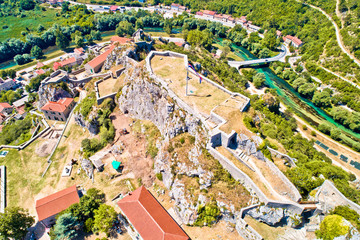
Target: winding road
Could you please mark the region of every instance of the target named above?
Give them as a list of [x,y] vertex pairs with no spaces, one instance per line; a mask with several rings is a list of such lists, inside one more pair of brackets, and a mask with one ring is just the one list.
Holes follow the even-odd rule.
[[[340,35],[340,30],[336,23],[331,17],[331,16],[327,14],[324,10],[320,8],[310,4],[302,2],[300,0],[296,0],[299,2],[310,7],[319,11],[329,19],[333,25],[335,29],[337,41],[342,51],[346,54],[360,67],[360,61],[356,58],[354,56],[346,47],[343,43],[342,40],[341,33]],[[337,0],[337,7],[339,2]]]

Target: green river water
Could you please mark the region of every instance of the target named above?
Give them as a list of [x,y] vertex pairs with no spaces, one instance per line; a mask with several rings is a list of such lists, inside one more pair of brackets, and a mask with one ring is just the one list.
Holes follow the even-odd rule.
[[[324,111],[316,106],[309,100],[303,97],[289,84],[284,80],[278,77],[267,67],[255,67],[256,71],[259,72],[264,73],[266,77],[266,83],[270,88],[275,89],[281,100],[285,105],[289,107],[298,115],[314,126],[316,126],[321,123],[325,122],[338,128],[344,132],[347,136],[360,140],[360,134],[356,133],[349,129],[338,123]],[[233,43],[232,47],[235,54],[244,60],[256,59],[256,57],[247,50],[234,44]]]

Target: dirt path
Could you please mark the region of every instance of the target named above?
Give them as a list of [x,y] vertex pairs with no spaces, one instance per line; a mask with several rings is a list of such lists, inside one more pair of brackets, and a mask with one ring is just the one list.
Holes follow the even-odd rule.
[[336,0],[336,14],[337,16],[340,20],[342,25],[341,28],[344,26],[344,22],[341,15],[339,8],[340,2],[340,0]]

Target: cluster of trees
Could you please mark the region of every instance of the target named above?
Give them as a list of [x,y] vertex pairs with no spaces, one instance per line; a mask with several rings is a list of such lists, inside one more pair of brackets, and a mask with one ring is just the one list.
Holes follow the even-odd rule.
[[30,216],[29,212],[27,210],[17,207],[6,207],[4,213],[0,213],[0,235],[1,235],[3,239],[24,239],[27,233],[29,228],[35,223],[35,221],[34,217]]
[[[260,98],[257,96],[251,96],[252,105],[255,111],[250,113],[248,117],[244,118],[244,123],[253,131],[258,132],[265,138],[271,138],[277,140],[287,151],[289,156],[297,159],[297,167],[289,169],[286,174],[289,178],[299,190],[305,199],[311,191],[322,184],[324,180],[320,175],[324,176],[324,178],[332,180],[338,188],[343,194],[356,202],[360,202],[360,194],[349,185],[348,181],[355,181],[355,176],[346,172],[339,167],[332,165],[330,160],[324,153],[317,151],[314,147],[314,142],[302,137],[300,134],[295,134],[297,128],[297,124],[291,113],[287,111],[283,114],[279,112],[279,101],[272,96],[268,92],[264,97]],[[254,120],[259,113],[264,116],[260,122]]]
[[50,236],[54,239],[73,239],[79,236],[82,231],[89,233],[93,232],[96,233],[103,232],[108,235],[117,217],[117,214],[113,207],[108,205],[104,204],[105,200],[105,195],[95,188],[90,188],[84,196],[80,198],[80,202],[72,205],[67,209],[57,215],[57,219],[56,223],[53,227],[50,232]]
[[[109,119],[110,115],[115,107],[115,102],[111,99],[106,99],[99,107],[98,105],[98,110],[97,114],[98,116],[97,120],[99,129],[100,139],[96,138],[88,139],[87,138],[82,141],[81,144],[85,157],[88,157],[95,153],[107,145],[108,143],[113,141],[115,136],[115,129],[110,118]],[[96,98],[93,92],[92,94],[82,101],[78,106],[76,110],[86,119],[89,115],[92,110],[94,105],[96,105]]]
[[11,104],[17,100],[21,98],[23,91],[22,89],[17,89],[19,90],[13,91],[14,90],[2,91],[0,93],[0,102],[6,102],[10,104]]
[[[29,135],[30,131],[30,130],[33,126],[32,122],[32,118],[29,114],[25,119],[11,122],[5,125],[2,130],[2,134],[0,136],[0,145],[7,145],[14,142],[20,138],[25,138],[25,135]],[[30,136],[31,138],[31,133]]]

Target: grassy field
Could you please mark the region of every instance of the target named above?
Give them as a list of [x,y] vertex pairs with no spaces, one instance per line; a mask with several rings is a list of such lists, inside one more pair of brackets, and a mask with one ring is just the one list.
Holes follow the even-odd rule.
[[102,97],[112,93],[117,92],[124,83],[124,81],[125,75],[123,74],[119,76],[121,77],[115,78],[117,79],[111,78],[106,80],[102,82],[98,85],[100,98],[101,97]]
[[264,223],[262,223],[248,216],[246,216],[245,219],[245,221],[265,239],[270,240],[274,240],[278,239],[279,236],[284,234],[286,229],[286,227],[271,227],[268,225]]
[[193,74],[189,74],[190,78],[188,86],[188,96],[185,95],[186,83],[186,70],[184,65],[184,61],[182,58],[166,57],[155,56],[151,61],[151,65],[154,71],[154,73],[161,77],[166,81],[167,81],[171,89],[182,99],[195,109],[196,109],[205,114],[210,114],[210,111],[230,97],[230,95],[222,91],[210,84],[203,80],[201,84],[199,82],[199,78]]
[[50,27],[55,23],[59,23],[59,18],[55,14],[61,10],[46,8],[46,11],[38,10],[39,11],[34,10],[25,12],[26,16],[22,18],[18,17],[10,16],[4,17],[0,17],[0,26],[8,26],[8,28],[0,30],[0,42],[5,40],[5,39],[14,37],[15,38],[19,38],[23,37],[21,34],[22,31],[26,31],[27,27],[31,32],[29,33],[37,33],[37,29],[40,24],[46,28]]

